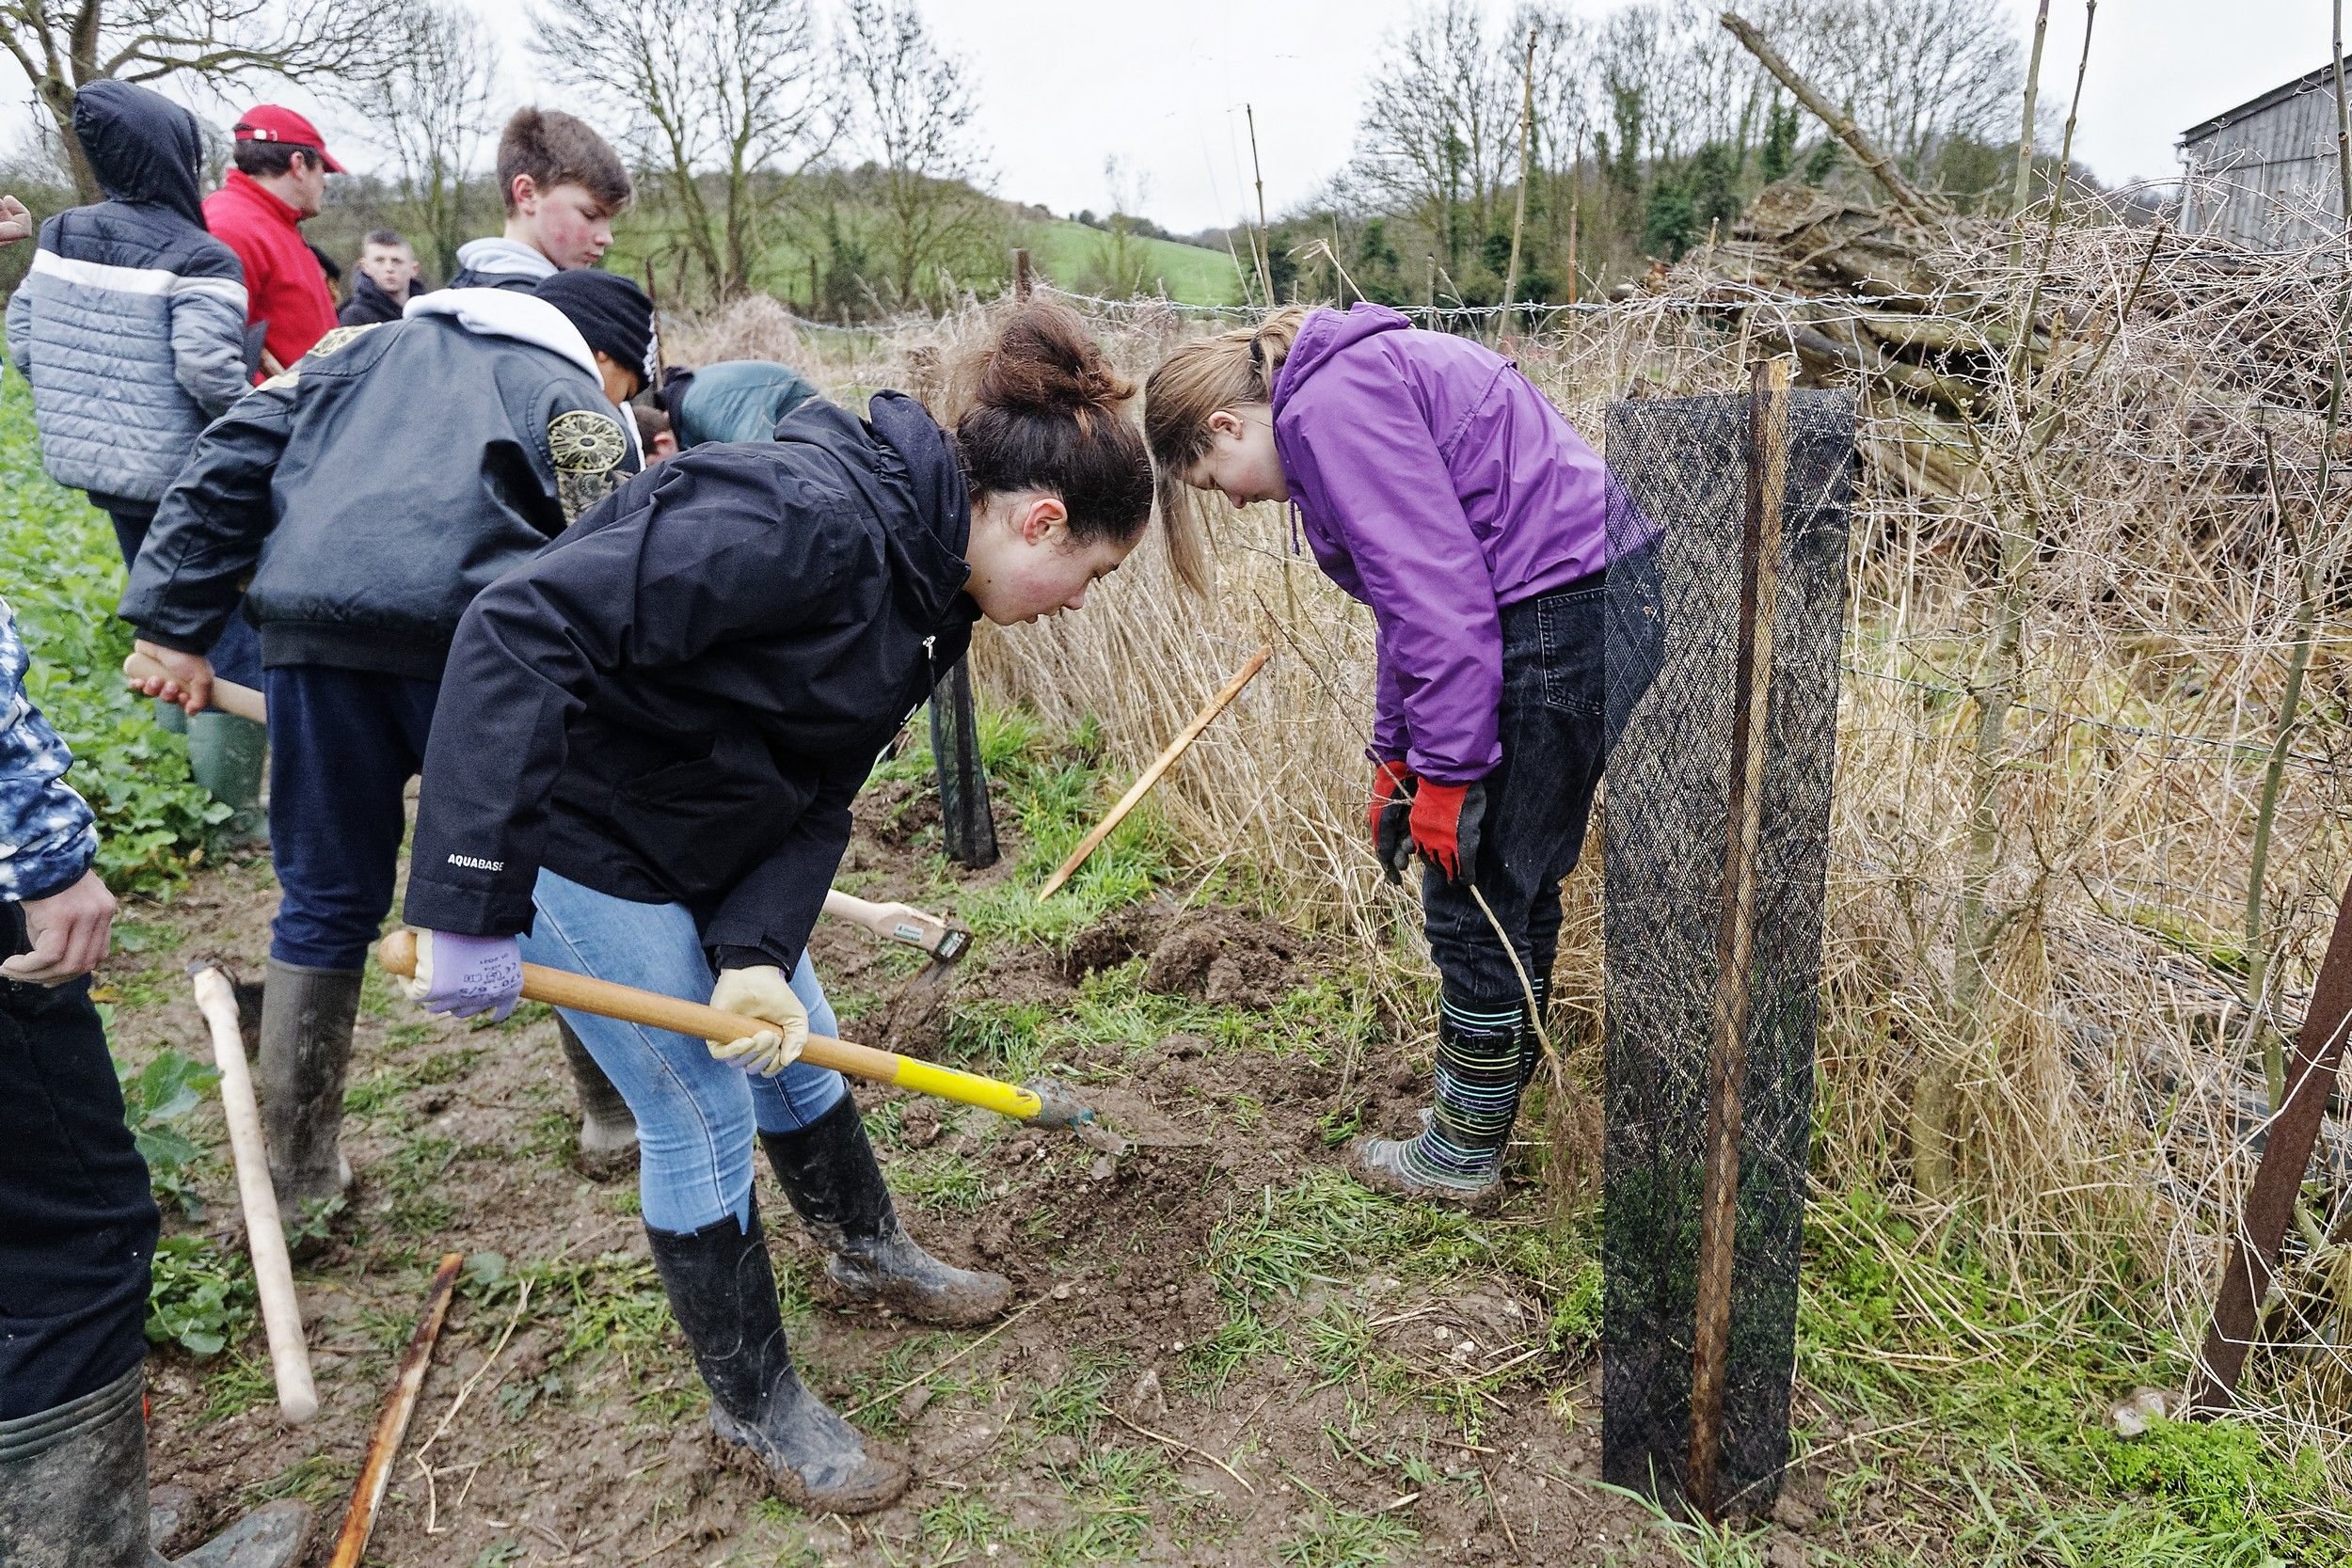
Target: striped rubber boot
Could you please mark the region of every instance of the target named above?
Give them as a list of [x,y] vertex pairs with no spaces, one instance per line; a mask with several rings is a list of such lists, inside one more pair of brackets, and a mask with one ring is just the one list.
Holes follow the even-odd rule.
[[1534,1004],[1533,1022],[1541,1027],[1528,1027],[1522,1033],[1520,1053],[1519,1082],[1523,1090],[1537,1070],[1546,1050],[1545,1041],[1549,1032],[1549,980],[1548,975],[1537,975],[1529,982]]
[[1440,1005],[1433,1114],[1421,1135],[1408,1140],[1361,1139],[1350,1148],[1349,1169],[1369,1186],[1391,1193],[1464,1203],[1486,1199],[1499,1189],[1503,1154],[1521,1094],[1525,1025],[1524,1001],[1469,1005],[1444,997]]

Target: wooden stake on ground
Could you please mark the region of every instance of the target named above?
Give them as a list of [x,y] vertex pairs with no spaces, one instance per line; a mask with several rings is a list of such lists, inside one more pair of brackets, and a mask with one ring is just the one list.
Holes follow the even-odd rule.
[[243,1043],[237,1003],[230,982],[221,970],[208,963],[193,971],[195,997],[210,1032],[246,1230],[281,1416],[290,1425],[307,1422],[316,1415],[319,1405],[255,1097]]
[[443,1255],[434,1275],[423,1314],[402,1358],[394,1383],[370,1441],[349,1509],[329,1562],[329,1568],[359,1568],[377,1511],[389,1484],[392,1464],[417,1403],[437,1339],[453,1295],[463,1255],[454,1252]]
[[1707,1070],[1708,1132],[1701,1200],[1687,1489],[1694,1505],[1710,1520],[1717,1514],[1725,1377],[1728,1357],[1739,1188],[1763,768],[1777,602],[1782,499],[1787,479],[1788,364],[1778,357],[1756,365],[1750,396],[1747,487],[1727,800],[1727,827],[1718,936],[1713,1038]]
[[2342,1063],[2347,1029],[2352,1027],[2352,886],[2347,886],[2297,1040],[2286,1097],[2271,1121],[2203,1347],[2190,1399],[2191,1412],[2207,1416],[2228,1409],[2257,1331],[2258,1319]]
[[1193,743],[1266,664],[1274,649],[1270,641],[1258,650],[1150,766],[1099,824],[1083,840],[1041,889],[1038,897],[1041,901],[1057,892]]

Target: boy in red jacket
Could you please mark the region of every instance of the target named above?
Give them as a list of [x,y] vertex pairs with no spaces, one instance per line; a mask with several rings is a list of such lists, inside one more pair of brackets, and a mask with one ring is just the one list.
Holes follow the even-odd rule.
[[237,253],[245,270],[249,326],[263,329],[264,369],[273,374],[294,364],[337,324],[337,308],[317,258],[305,242],[298,224],[320,212],[327,175],[343,173],[342,166],[326,152],[320,133],[304,116],[278,105],[262,104],[248,111],[234,126],[234,166],[222,185],[202,202],[206,228]]

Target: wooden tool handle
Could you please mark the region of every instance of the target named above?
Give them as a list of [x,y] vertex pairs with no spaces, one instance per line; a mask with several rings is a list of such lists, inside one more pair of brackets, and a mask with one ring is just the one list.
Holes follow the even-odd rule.
[[[541,965],[523,963],[523,997],[556,1006],[606,1016],[722,1043],[777,1027],[771,1022],[724,1012],[710,1006]],[[803,1053],[803,1061],[886,1085],[897,1081],[901,1058],[886,1052],[812,1033]],[[397,930],[385,937],[376,949],[379,960],[388,972],[405,978],[415,974],[416,938],[413,931]]]
[[[215,709],[259,723],[267,723],[264,694],[253,688],[215,678],[213,683],[210,705]],[[172,678],[162,665],[147,655],[135,651],[124,658],[123,673],[129,680],[142,681]]]
[[875,903],[834,890],[829,890],[822,909],[827,915],[864,927],[883,940],[897,942],[936,953],[946,942],[950,928],[945,920],[903,903]]
[[219,1072],[223,1108],[281,1416],[290,1425],[310,1421],[319,1407],[284,1236],[241,1034],[236,1001],[228,978],[217,968],[199,969],[193,978],[196,999],[208,1025]]

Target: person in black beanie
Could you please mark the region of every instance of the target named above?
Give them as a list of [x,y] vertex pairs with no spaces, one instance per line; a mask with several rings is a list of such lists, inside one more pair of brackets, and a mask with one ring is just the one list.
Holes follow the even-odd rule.
[[[542,281],[534,292],[537,298],[557,308],[576,325],[600,365],[633,374],[636,388],[625,394],[614,391],[614,402],[623,405],[655,382],[659,356],[654,312],[650,298],[639,285],[625,277],[590,268],[559,273]],[[608,390],[617,386],[608,373]]]
[[401,322],[334,329],[296,364],[248,394],[205,431],[164,499],[119,610],[168,675],[139,689],[197,712],[210,700],[212,674],[204,657],[246,581],[246,611],[259,626],[271,730],[270,828],[281,898],[274,923],[261,1027],[260,1074],[267,1145],[280,1204],[295,1214],[333,1203],[354,1180],[339,1146],[342,1097],[365,957],[391,903],[405,821],[403,789],[420,768],[450,641],[476,593],[536,551],[642,462],[622,405],[642,388],[654,335],[650,301],[627,279],[580,272],[529,293],[451,289],[418,298]]

